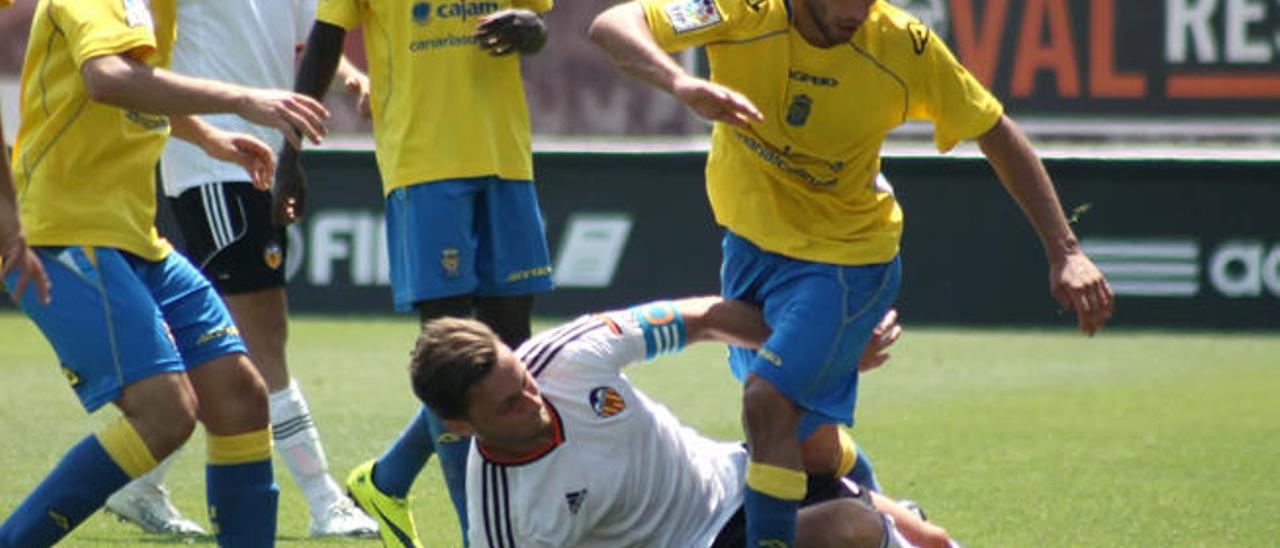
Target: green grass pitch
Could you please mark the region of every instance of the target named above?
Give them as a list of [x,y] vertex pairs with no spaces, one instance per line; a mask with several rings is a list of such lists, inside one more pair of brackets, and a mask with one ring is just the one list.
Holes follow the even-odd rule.
[[[888,494],[919,500],[931,516],[967,546],[1276,546],[1280,530],[1280,335],[1112,331],[1090,339],[1065,331],[973,330],[910,327],[887,367],[863,377],[855,436],[871,456]],[[290,365],[309,399],[335,474],[340,482],[352,466],[381,452],[416,409],[404,369],[417,322],[409,318],[297,318],[292,322]],[[0,516],[6,516],[75,441],[115,416],[111,409],[86,418],[57,368],[53,354],[35,328],[19,314],[3,313],[0,318]],[[629,372],[635,383],[706,434],[725,439],[740,438],[738,388],[723,364],[723,347],[704,345]],[[416,520],[429,546],[461,545],[437,466],[431,463],[414,487]],[[204,524],[203,437],[198,433],[182,454],[168,481],[178,506]],[[305,502],[277,460],[281,496],[279,538],[282,546],[378,544],[374,541],[308,539]],[[68,537],[67,546],[125,546],[162,543],[99,512]]]

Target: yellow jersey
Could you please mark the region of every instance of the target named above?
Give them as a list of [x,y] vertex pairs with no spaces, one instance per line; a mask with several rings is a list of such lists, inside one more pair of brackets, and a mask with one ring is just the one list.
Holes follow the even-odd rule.
[[24,229],[31,246],[97,246],[121,249],[148,260],[161,260],[173,249],[154,229],[156,206],[155,169],[169,132],[168,118],[96,102],[90,98],[80,71],[85,60],[111,54],[125,54],[154,66],[167,66],[175,34],[175,0],[128,0],[126,0],[41,0],[36,9],[21,77],[21,121],[13,153],[13,168]]
[[385,193],[417,183],[491,175],[511,180],[532,180],[532,136],[518,53],[495,58],[477,46],[471,36],[482,17],[513,6],[541,13],[550,10],[553,0],[487,0],[430,2],[405,0],[320,0],[316,19],[348,30],[363,25],[370,80],[376,154]]
[[884,263],[897,255],[903,214],[890,188],[874,184],[880,169],[880,149],[887,133],[907,120],[926,119],[935,125],[935,144],[940,151],[948,150],[961,140],[976,137],[993,128],[1004,111],[1002,105],[957,61],[940,38],[909,14],[883,1],[874,2],[865,21],[849,43],[823,49],[811,45],[794,29],[788,0],[640,0],[657,43],[670,52],[705,44],[713,81],[745,94],[764,114],[765,120],[744,128],[715,123],[706,173],[708,194],[717,222],[766,250],[802,260],[848,265]]

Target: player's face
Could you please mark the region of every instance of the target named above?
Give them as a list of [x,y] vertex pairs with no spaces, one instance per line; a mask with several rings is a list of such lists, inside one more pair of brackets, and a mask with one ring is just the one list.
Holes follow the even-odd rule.
[[877,0],[806,0],[805,4],[816,27],[825,40],[827,44],[814,44],[825,47],[830,47],[850,41],[859,28],[867,18],[870,8]]
[[482,381],[471,388],[469,395],[468,420],[473,430],[489,446],[517,449],[525,445],[536,445],[552,432],[551,417],[534,378],[509,348],[500,344],[497,363],[492,370]]

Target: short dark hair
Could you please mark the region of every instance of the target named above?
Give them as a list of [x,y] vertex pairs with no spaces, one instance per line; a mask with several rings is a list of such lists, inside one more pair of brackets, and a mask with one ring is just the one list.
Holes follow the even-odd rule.
[[487,376],[497,363],[499,338],[488,326],[476,320],[459,318],[438,318],[425,323],[412,353],[409,369],[414,393],[442,419],[465,419],[467,415],[467,394],[470,388]]

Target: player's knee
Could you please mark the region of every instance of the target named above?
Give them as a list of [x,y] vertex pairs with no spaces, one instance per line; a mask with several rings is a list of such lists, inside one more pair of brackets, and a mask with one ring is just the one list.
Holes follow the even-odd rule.
[[190,385],[182,375],[166,374],[151,377],[126,387],[123,395],[116,403],[137,432],[157,459],[163,458],[183,444],[194,431],[199,403]]
[[765,379],[752,375],[748,379],[744,387],[743,404],[743,418],[747,429],[758,435],[795,436],[802,414],[801,409],[797,406]]
[[268,390],[263,379],[247,356],[242,355],[237,357],[232,365],[224,369],[226,380],[222,383],[218,394],[210,401],[202,402],[202,406],[215,406],[217,409],[202,409],[202,415],[207,418],[213,418],[218,424],[214,425],[218,431],[236,433],[264,428],[269,422]]

